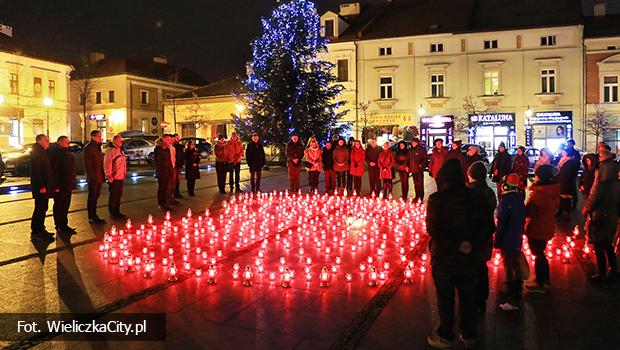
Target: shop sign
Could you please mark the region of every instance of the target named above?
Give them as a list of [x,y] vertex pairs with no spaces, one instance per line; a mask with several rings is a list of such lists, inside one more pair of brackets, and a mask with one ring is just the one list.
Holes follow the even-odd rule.
[[475,124],[483,126],[497,125],[506,124],[515,124],[515,113],[493,113],[491,114],[478,114],[474,115],[470,114],[469,116],[470,124]]
[[559,112],[536,112],[534,116],[530,118],[529,123],[532,124],[572,124],[572,111],[561,111]]
[[368,125],[405,125],[413,123],[413,114],[409,113],[391,113],[389,114],[373,114],[368,116],[369,121]]
[[95,121],[101,121],[106,120],[106,118],[105,114],[91,114],[90,116],[89,114],[89,119]]

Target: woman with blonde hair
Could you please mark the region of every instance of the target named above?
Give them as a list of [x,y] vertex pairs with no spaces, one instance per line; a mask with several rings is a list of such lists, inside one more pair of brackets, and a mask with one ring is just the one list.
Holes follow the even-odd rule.
[[310,193],[315,192],[318,188],[319,176],[322,169],[322,152],[317,141],[315,137],[311,137],[308,141],[307,146],[304,152],[305,160],[305,166],[308,173],[308,177],[309,189]]

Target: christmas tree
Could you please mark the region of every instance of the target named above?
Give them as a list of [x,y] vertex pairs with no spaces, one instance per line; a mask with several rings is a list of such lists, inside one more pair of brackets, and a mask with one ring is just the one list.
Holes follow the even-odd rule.
[[246,108],[243,116],[233,116],[235,126],[245,140],[256,131],[268,144],[282,148],[293,134],[297,134],[304,141],[315,135],[319,141],[329,140],[333,135],[342,131],[337,122],[347,111],[337,111],[344,102],[335,101],[344,87],[336,83],[336,77],[332,74],[333,64],[320,59],[320,55],[327,52],[327,40],[320,34],[320,19],[313,2],[308,0],[292,0],[282,3],[273,10],[270,17],[262,19],[263,34],[252,43],[253,57],[247,78],[243,81],[241,93],[237,95]]

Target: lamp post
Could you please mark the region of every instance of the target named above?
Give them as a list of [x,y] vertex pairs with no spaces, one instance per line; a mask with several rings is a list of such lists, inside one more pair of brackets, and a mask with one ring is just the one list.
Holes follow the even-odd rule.
[[418,115],[420,116],[424,116],[426,113],[426,111],[423,105],[424,104],[420,104],[419,108],[418,109]]
[[51,98],[47,97],[46,96],[43,100],[43,104],[47,107],[46,110],[46,119],[47,123],[46,134],[49,138],[50,137],[50,133],[49,128],[50,124],[49,115],[49,106],[50,108],[53,104],[53,100]]

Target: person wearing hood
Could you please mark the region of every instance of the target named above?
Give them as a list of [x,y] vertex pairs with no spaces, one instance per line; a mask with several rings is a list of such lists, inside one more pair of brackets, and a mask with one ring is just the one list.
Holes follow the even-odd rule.
[[405,141],[401,141],[398,143],[398,147],[395,154],[396,169],[398,172],[401,185],[401,196],[403,200],[407,200],[409,189],[409,168],[407,160],[407,156],[408,152],[407,145]]
[[380,174],[378,166],[378,161],[379,155],[382,150],[377,144],[375,137],[369,139],[369,144],[366,148],[366,163],[368,164],[368,168],[369,176],[368,174],[369,184],[371,193],[378,197],[381,190],[381,185]]
[[386,198],[392,193],[392,187],[393,185],[392,180],[393,176],[392,169],[395,164],[395,160],[394,153],[390,149],[390,144],[387,140],[383,145],[383,149],[379,156],[378,161],[378,165],[380,173],[380,178],[382,181],[382,187],[383,197]]
[[411,174],[413,182],[415,193],[414,201],[424,201],[424,171],[428,163],[428,158],[426,149],[420,145],[420,140],[417,138],[413,138],[411,142],[411,147],[407,154],[407,159],[408,169]]
[[355,140],[351,151],[350,158],[350,166],[349,173],[353,178],[353,189],[357,195],[361,195],[362,178],[364,171],[365,151],[362,146],[360,140]]
[[42,239],[48,241],[53,241],[54,234],[46,230],[45,223],[45,218],[49,205],[49,198],[53,196],[55,190],[53,169],[48,152],[49,144],[49,138],[44,134],[38,134],[35,139],[36,143],[32,146],[30,162],[30,167],[31,171],[30,176],[31,191],[34,202],[34,209],[31,221],[31,238],[36,239]]
[[573,176],[576,171],[578,171],[579,165],[578,160],[574,159],[566,148],[561,151],[561,157],[558,162],[559,173],[557,179],[560,185],[560,206],[557,215],[562,217],[566,221],[570,220],[570,213],[572,205],[572,196],[575,184]]
[[249,169],[251,177],[250,176],[251,187],[252,193],[256,193],[260,192],[260,186],[261,180],[262,170],[265,164],[266,159],[263,145],[259,140],[259,136],[256,132],[252,134],[251,142],[247,144],[246,151],[246,159]]
[[349,168],[349,151],[347,147],[343,138],[339,138],[337,142],[337,146],[333,152],[334,170],[336,173],[337,185],[337,189],[339,195],[345,192],[346,186],[346,181],[347,175]]
[[443,140],[438,138],[434,142],[434,146],[430,160],[429,167],[429,175],[434,178],[437,184],[436,175],[448,158],[448,151],[443,145]]
[[516,174],[512,173],[504,176],[501,180],[502,194],[500,198],[497,213],[497,229],[496,229],[494,246],[501,250],[503,258],[509,297],[510,299],[517,300],[521,299],[523,279],[520,262],[520,257],[523,240],[523,236],[525,221],[525,207],[522,196],[518,192],[520,177]]
[[327,141],[323,149],[322,156],[323,167],[325,183],[325,192],[328,194],[333,194],[335,190],[336,186],[336,174],[334,170],[333,145],[331,141]]
[[512,168],[512,163],[511,158],[506,149],[504,142],[501,142],[498,148],[498,152],[495,156],[492,162],[490,171],[491,177],[492,182],[496,183],[497,189],[498,198],[501,197],[503,191],[501,181],[503,177],[507,175],[511,172]]
[[291,137],[291,141],[287,143],[286,150],[286,156],[287,160],[290,190],[291,192],[296,193],[300,190],[300,175],[302,163],[302,159],[304,156],[304,152],[305,150],[303,144],[301,143],[297,134],[293,134]]
[[467,166],[465,157],[461,150],[462,141],[460,140],[456,140],[450,145],[450,149],[448,152],[448,159],[456,159],[460,162],[462,169],[463,173],[466,174],[468,169]]
[[308,141],[307,147],[304,152],[305,158],[306,171],[308,172],[309,193],[313,193],[318,190],[319,175],[322,170],[322,151],[319,147],[319,145],[315,137],[311,137]]
[[514,160],[514,163],[512,167],[512,173],[519,175],[520,179],[519,187],[519,191],[525,199],[525,190],[527,186],[527,181],[529,174],[529,165],[530,165],[528,157],[525,154],[525,147],[521,146],[517,148],[517,154]]
[[[455,288],[458,292],[459,302],[461,337],[467,348],[474,348],[476,340],[476,278],[480,263],[480,256],[488,250],[488,211],[488,206],[483,196],[465,186],[465,181],[460,162],[454,159],[447,160],[435,175],[439,190],[429,196],[427,206],[426,227],[431,239],[430,248],[432,272],[435,287],[440,324],[435,333],[427,338],[427,342],[433,347],[445,349],[452,346],[454,338],[453,330],[455,321]],[[448,214],[451,220],[445,220]]]
[[467,187],[472,190],[481,195],[486,205],[483,212],[482,212],[485,224],[482,236],[484,240],[483,244],[479,252],[478,267],[475,281],[476,283],[476,302],[477,308],[482,314],[486,309],[486,305],[489,294],[489,279],[487,262],[491,259],[492,251],[492,239],[495,228],[494,213],[497,206],[497,200],[494,191],[487,185],[486,178],[487,170],[486,166],[481,160],[472,164],[468,169],[467,175],[468,179],[467,183]]
[[584,202],[587,201],[589,195],[594,182],[595,175],[595,171],[598,166],[598,156],[594,154],[591,153],[584,155],[582,160],[583,166],[583,171],[578,185],[579,189],[583,196]]
[[548,284],[550,280],[549,264],[545,253],[545,249],[549,240],[553,238],[555,230],[555,225],[554,216],[559,206],[560,200],[560,185],[554,181],[554,165],[543,164],[536,170],[534,182],[529,188],[530,192],[525,204],[526,210],[525,226],[524,233],[528,239],[528,242],[533,255],[536,257],[535,262],[535,282],[530,284],[526,285],[527,289],[533,292],[545,293],[545,288]]
[[[582,214],[588,218],[586,224],[586,231],[590,242],[594,244],[598,268],[598,273],[590,277],[590,281],[599,282],[609,279],[613,279],[618,275],[617,262],[612,241],[617,230],[618,218],[619,184],[617,176],[620,171],[620,165],[615,161],[615,154],[605,150],[599,153],[599,166],[595,173],[595,178],[590,195],[583,208]],[[609,265],[609,272],[606,270]]]

